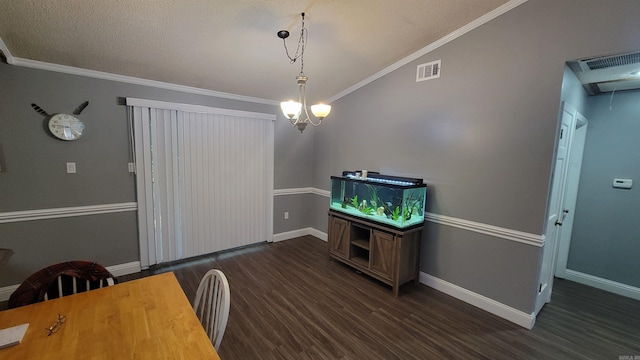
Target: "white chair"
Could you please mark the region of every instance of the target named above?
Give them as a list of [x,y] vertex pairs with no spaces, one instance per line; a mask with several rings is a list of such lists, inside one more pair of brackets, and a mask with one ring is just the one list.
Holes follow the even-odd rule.
[[199,284],[196,294],[194,310],[216,350],[218,350],[225,331],[228,318],[230,303],[229,285],[226,277],[222,271],[213,268],[204,275]]

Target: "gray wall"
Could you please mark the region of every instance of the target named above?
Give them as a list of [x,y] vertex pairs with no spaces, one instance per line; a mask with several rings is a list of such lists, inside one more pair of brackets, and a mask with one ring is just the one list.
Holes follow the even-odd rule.
[[[597,0],[530,0],[515,9],[407,65],[334,102],[332,113],[321,127],[308,130],[302,136],[281,119],[276,125],[275,189],[315,186],[328,191],[329,177],[347,169],[365,169],[424,178],[430,184],[428,204],[429,212],[540,235],[543,231],[565,61],[595,55],[619,53],[640,49],[640,1],[619,0],[614,3]],[[135,201],[132,177],[126,171],[128,148],[125,108],[117,103],[118,97],[129,96],[278,114],[277,107],[175,92],[21,68],[0,64],[0,139],[9,171],[0,173],[0,211]],[[541,248],[433,223],[427,223],[421,257],[422,271],[528,313],[533,310]],[[36,221],[22,224],[23,228],[0,224],[0,248],[11,238],[19,236],[18,251],[8,266],[20,269],[35,269],[48,262],[57,249],[75,247],[78,256],[93,257],[109,265],[137,260],[137,244],[132,218],[124,219],[100,216],[99,225],[91,225],[89,217],[75,219],[84,230],[68,231],[63,222]],[[275,196],[274,233],[310,226],[326,231],[327,199],[317,195]],[[38,122],[42,119],[28,106],[32,101],[50,111],[70,111],[85,99],[92,102],[82,115],[89,127],[86,137],[70,145],[47,137]],[[415,84],[415,65],[442,58],[442,78]],[[75,155],[79,173],[71,179],[59,169]],[[48,192],[62,185],[80,188],[69,197]],[[0,286],[16,284],[21,276],[0,272]],[[122,226],[124,234],[91,233],[92,229]],[[93,252],[98,244],[112,244],[106,254]],[[288,210],[292,217],[289,222],[279,221],[279,212]],[[105,135],[106,141],[90,133]]]
[[[613,99],[609,94],[590,97],[587,117],[589,121],[573,230],[568,262],[569,269],[630,285],[640,288],[640,263],[637,258],[640,251],[640,224],[637,220],[640,212],[640,142],[638,141],[640,132],[640,91],[614,93]],[[634,186],[628,190],[612,188],[613,178],[633,178]]]
[[566,65],[565,65],[562,85],[561,100],[571,105],[581,114],[586,116],[589,102],[589,96],[579,80],[570,68]]
[[[308,188],[312,180],[312,166],[314,133],[316,129],[312,127],[307,128],[303,134],[291,126],[289,122],[280,115],[281,113],[278,106],[278,121],[275,131],[276,146],[274,155],[275,159],[275,176],[274,189]],[[302,206],[308,202],[309,194],[300,194],[296,195],[274,196],[274,234],[277,234],[309,227],[310,206]],[[284,211],[289,212],[289,220],[284,220]]]
[[[571,0],[530,0],[522,5],[405,66],[334,102],[330,123],[317,131],[315,140],[314,185],[328,189],[328,177],[346,169],[369,169],[385,173],[423,177],[429,185],[428,211],[439,214],[539,235],[543,234],[549,181],[551,173],[565,61],[589,56],[640,50],[640,24],[635,17],[640,11],[640,2],[620,0],[615,2]],[[528,313],[533,311],[540,259],[540,248],[428,222],[421,257],[422,271]],[[439,79],[415,83],[416,65],[442,59],[442,73]]]
[[[250,111],[279,114],[279,106],[205,96],[8,65],[0,62],[0,160],[3,170],[0,174],[0,212],[135,202],[135,178],[128,172],[127,164],[130,160],[126,107],[122,105],[121,97],[133,97]],[[0,272],[0,287],[18,284],[27,276],[38,269],[55,262],[76,259],[94,260],[109,266],[139,260],[135,211],[120,213],[0,224],[0,248],[12,248],[15,253],[8,263]],[[312,169],[311,163],[313,147],[308,143],[314,132],[308,131],[302,136],[278,115],[275,132],[275,188],[305,187],[310,185]],[[33,110],[29,104],[35,103],[51,113],[70,112],[87,99],[90,103],[81,116],[87,127],[86,134],[77,141],[65,142],[52,138],[43,128],[44,118]],[[77,174],[66,174],[66,162],[77,162]],[[307,223],[296,222],[295,217],[289,224],[291,229],[307,227]],[[285,206],[280,196],[274,199],[274,208]],[[302,195],[288,200],[295,207]]]

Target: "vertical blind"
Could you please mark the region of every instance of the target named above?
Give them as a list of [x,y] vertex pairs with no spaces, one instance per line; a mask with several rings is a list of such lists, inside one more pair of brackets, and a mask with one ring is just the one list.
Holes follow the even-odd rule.
[[142,267],[237,247],[263,241],[270,241],[273,234],[273,179],[274,127],[275,115],[193,106],[127,98],[132,125],[136,173],[140,246]]

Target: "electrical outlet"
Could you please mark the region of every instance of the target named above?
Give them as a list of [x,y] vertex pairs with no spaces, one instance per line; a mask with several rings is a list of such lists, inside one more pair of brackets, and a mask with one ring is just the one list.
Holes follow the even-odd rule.
[[289,219],[289,212],[284,212],[284,218],[285,220]]
[[130,173],[134,173],[135,171],[135,164],[133,162],[129,162],[128,165],[128,172]]

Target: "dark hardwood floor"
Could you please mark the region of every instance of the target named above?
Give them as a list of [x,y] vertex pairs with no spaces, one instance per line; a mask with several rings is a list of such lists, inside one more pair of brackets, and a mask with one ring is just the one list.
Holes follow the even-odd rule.
[[527,330],[426,286],[409,284],[402,287],[398,298],[393,297],[391,288],[327,257],[327,243],[310,236],[270,244],[261,244],[156,267],[138,274],[119,277],[119,282],[168,271],[175,273],[188,298],[193,302],[196,288],[202,275],[211,268],[221,269],[227,275],[231,289],[231,304],[228,324],[219,352],[222,359],[352,359],[622,359],[640,357],[640,302],[568,281],[556,279],[551,302],[541,311],[533,330]]
[[[409,284],[402,287],[399,298],[392,297],[391,288],[335,261],[327,260],[327,243],[310,236],[295,239],[271,244],[262,244],[155,268],[141,274],[146,275],[167,271],[174,271],[188,298],[192,301],[200,278],[209,268],[219,268],[227,275],[231,289],[231,305],[228,325],[219,352],[222,359],[492,359],[618,359],[622,356],[640,356],[640,302],[568,281],[556,279],[551,303],[542,310],[533,329],[527,330],[426,286]],[[118,278],[125,281],[139,276],[139,274]]]

